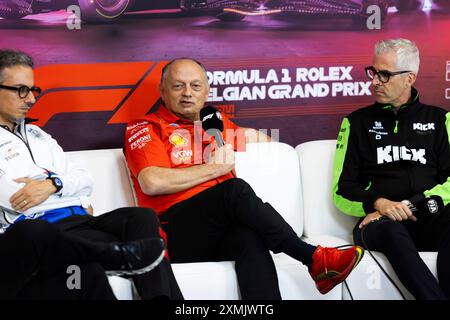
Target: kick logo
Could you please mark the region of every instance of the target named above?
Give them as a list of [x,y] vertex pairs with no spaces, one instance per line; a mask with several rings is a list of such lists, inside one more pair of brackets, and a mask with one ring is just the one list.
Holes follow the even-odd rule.
[[435,124],[433,123],[426,123],[428,124],[420,123],[414,123],[413,126],[413,130],[424,131],[435,130]]
[[395,146],[387,145],[389,146],[377,148],[377,164],[389,163],[404,160],[419,162],[423,164],[427,163],[425,156],[425,149],[409,149],[404,146]]

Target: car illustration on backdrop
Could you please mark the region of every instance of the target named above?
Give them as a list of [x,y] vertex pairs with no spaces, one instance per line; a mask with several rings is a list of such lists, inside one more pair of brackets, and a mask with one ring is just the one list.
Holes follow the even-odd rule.
[[28,15],[46,12],[66,9],[71,5],[77,5],[80,7],[82,20],[92,22],[110,21],[122,16],[125,12],[161,8],[179,8],[180,0],[0,0],[0,17],[7,19],[19,19]]
[[65,9],[70,5],[74,4],[79,5],[83,18],[88,21],[95,21],[109,19],[113,19],[124,13],[131,4],[131,0],[0,0],[0,17],[7,19],[18,19],[33,14]]
[[410,10],[422,8],[425,0],[242,0],[238,1],[234,0],[181,0],[181,7],[186,10],[195,11],[203,11],[221,20],[230,21],[236,21],[244,19],[246,16],[267,15],[281,15],[285,16],[294,15],[309,15],[329,17],[332,16],[351,17],[356,21],[365,21],[368,16],[367,12],[367,8],[372,5],[380,6],[382,19],[386,17],[389,7],[394,6],[400,11]]
[[[82,20],[89,22],[113,21],[127,12],[155,9],[179,9],[188,13],[196,13],[214,16],[221,20],[234,21],[242,19],[246,16],[265,15],[269,14],[296,15],[348,16],[361,21],[367,16],[366,10],[369,5],[380,5],[382,17],[385,18],[389,6],[394,6],[400,11],[422,9],[425,0],[239,0],[105,0],[0,0],[0,17],[7,19],[18,19],[33,14],[65,9],[70,5],[74,4],[80,7]],[[450,8],[450,0],[432,0],[438,7]]]

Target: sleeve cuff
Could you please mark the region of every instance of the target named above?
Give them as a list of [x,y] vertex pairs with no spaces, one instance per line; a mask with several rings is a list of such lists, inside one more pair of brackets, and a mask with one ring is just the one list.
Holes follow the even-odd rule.
[[372,213],[376,211],[374,204],[377,199],[385,197],[382,195],[377,195],[371,194],[367,196],[363,203],[363,208],[366,214]]
[[420,203],[426,198],[424,194],[422,193],[418,193],[420,194],[417,194],[409,199],[408,200],[415,206],[417,206],[418,203]]

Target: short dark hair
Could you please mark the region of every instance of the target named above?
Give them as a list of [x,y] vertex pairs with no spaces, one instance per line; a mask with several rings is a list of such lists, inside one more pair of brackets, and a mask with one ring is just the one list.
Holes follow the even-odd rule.
[[0,49],[0,82],[4,81],[3,76],[3,70],[6,68],[15,66],[19,65],[32,67],[33,69],[34,65],[33,59],[29,55],[24,52],[10,49]]
[[166,77],[170,66],[175,62],[181,60],[189,60],[195,63],[200,66],[204,73],[206,80],[207,78],[207,71],[204,65],[200,62],[199,61],[192,58],[186,57],[180,57],[182,58],[177,58],[172,60],[165,65],[162,70],[161,74],[160,87],[162,87],[162,85]]

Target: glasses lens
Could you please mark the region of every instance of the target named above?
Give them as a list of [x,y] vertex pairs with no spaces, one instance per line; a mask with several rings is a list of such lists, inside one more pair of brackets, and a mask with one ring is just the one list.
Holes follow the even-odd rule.
[[390,78],[390,73],[384,71],[380,71],[378,74],[380,81],[384,83],[388,82]]
[[35,98],[39,97],[42,91],[40,87],[34,87],[33,90],[33,94],[35,97]]
[[369,79],[373,80],[375,75],[375,72],[373,68],[366,68],[366,73]]
[[30,88],[26,87],[27,86],[23,86],[18,89],[19,97],[22,98],[26,98],[28,95],[30,91]]

